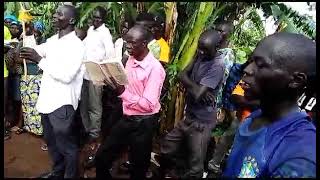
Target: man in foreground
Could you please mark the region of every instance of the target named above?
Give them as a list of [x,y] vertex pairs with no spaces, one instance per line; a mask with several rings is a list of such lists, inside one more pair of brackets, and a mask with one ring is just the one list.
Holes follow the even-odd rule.
[[76,11],[75,7],[68,5],[64,5],[59,7],[53,17],[53,24],[60,32],[48,39],[47,42],[37,46],[35,50],[30,48],[24,48],[21,50],[20,57],[38,63],[38,65],[43,71],[43,75],[41,81],[40,93],[38,99],[36,107],[41,115],[42,124],[44,129],[44,138],[47,144],[49,153],[53,162],[53,167],[52,172],[43,176],[44,177],[55,178],[59,179],[66,178],[78,178],[78,140],[76,131],[74,118],[80,96],[83,79],[83,73],[81,70],[84,48],[83,44],[74,31],[74,27],[76,23]]
[[223,174],[226,177],[238,177],[242,178],[247,177],[253,178],[258,177],[316,177],[316,130],[307,113],[300,111],[297,102],[298,97],[316,73],[316,43],[302,35],[290,33],[277,33],[263,39],[258,45],[249,59],[250,63],[244,70],[245,74],[243,78],[244,84],[245,98],[252,100],[260,100],[260,105],[261,109],[253,112],[240,126],[235,138],[232,150],[227,163],[227,166]]
[[160,95],[164,79],[165,79],[165,72],[159,61],[149,51],[147,46],[151,33],[142,26],[138,26],[136,25],[129,30],[125,37],[128,54],[130,55],[125,67],[127,74],[129,84],[125,86],[118,86],[116,90],[122,99],[123,103],[123,117],[113,127],[107,140],[100,146],[96,155],[96,177],[99,178],[111,179],[110,171],[109,170],[112,166],[112,164],[115,159],[125,147],[130,146],[130,162],[131,166],[130,171],[131,179],[141,180],[145,178],[146,173],[150,163],[150,158],[152,147],[152,139],[158,123],[160,104]]

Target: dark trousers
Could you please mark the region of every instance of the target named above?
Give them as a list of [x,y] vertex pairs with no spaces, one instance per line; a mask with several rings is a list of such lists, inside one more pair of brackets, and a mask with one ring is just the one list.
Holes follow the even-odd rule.
[[65,105],[48,114],[41,114],[41,119],[44,131],[44,138],[47,144],[49,153],[53,162],[53,173],[60,176],[64,176],[64,178],[74,178],[78,177],[78,163],[79,157],[77,131],[76,133],[77,128],[75,128],[75,111],[72,105]]
[[166,169],[171,168],[172,163],[176,163],[172,160],[177,158],[177,153],[183,148],[184,153],[186,153],[187,169],[183,176],[185,178],[202,178],[204,167],[204,162],[206,155],[208,144],[211,136],[211,131],[214,127],[214,123],[211,124],[201,123],[197,121],[190,118],[186,118],[185,120],[180,121],[174,129],[167,134],[161,144],[160,174],[164,175]]
[[218,142],[212,156],[213,157],[211,161],[208,163],[220,166],[221,163],[225,156],[225,155],[231,147],[233,143],[234,138],[237,130],[239,126],[239,121],[236,119],[234,119],[231,124],[231,125],[223,135]]
[[130,150],[130,160],[132,164],[132,168],[130,170],[131,179],[141,180],[144,179],[150,163],[152,144],[153,135],[156,129],[158,124],[158,120],[159,116],[158,115],[138,116],[125,116],[115,124],[110,133],[110,135],[102,144],[99,148],[96,157],[96,178],[112,179],[109,170],[112,166],[113,161],[119,156],[121,152],[124,148],[129,146]]

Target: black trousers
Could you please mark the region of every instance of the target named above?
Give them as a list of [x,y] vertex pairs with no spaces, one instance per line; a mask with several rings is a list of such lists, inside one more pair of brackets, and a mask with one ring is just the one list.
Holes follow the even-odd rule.
[[78,163],[79,159],[78,142],[77,130],[75,120],[75,111],[72,105],[65,105],[48,114],[41,114],[41,119],[44,131],[44,138],[47,144],[49,153],[53,162],[53,173],[60,176],[64,176],[64,178],[78,178]]
[[109,170],[112,166],[113,161],[119,156],[121,152],[125,147],[129,146],[130,150],[130,160],[132,164],[132,168],[130,170],[131,179],[141,180],[145,178],[146,173],[150,164],[150,159],[152,148],[152,143],[153,135],[156,130],[158,124],[158,120],[159,116],[158,115],[138,116],[123,116],[122,119],[117,122],[112,129],[108,138],[102,143],[97,152],[96,157],[96,178],[112,179]]

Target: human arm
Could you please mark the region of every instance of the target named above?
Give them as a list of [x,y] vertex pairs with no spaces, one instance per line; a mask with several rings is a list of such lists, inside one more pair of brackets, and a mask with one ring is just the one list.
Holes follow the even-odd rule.
[[104,46],[106,55],[105,53],[105,56],[107,58],[114,57],[115,55],[115,47],[113,43],[111,34],[110,33],[109,29],[106,29],[106,32],[103,33],[103,39],[102,39]]
[[[28,59],[39,64],[37,65],[45,72],[49,74],[52,78],[65,84],[69,84],[77,74],[79,71],[82,64],[83,57],[83,53],[79,53],[84,51],[83,46],[79,44],[72,47],[72,48],[68,49],[68,53],[64,53],[62,57],[61,55],[59,60],[54,61],[45,56],[46,53],[41,51],[43,50],[41,48],[39,51],[38,47],[36,47],[37,51],[31,48],[22,48],[20,55],[21,59],[22,58]],[[44,55],[44,56],[39,55],[41,54]],[[39,52],[40,54],[37,53]]]
[[188,92],[189,92],[196,102],[198,102],[202,101],[207,104],[211,104],[215,101],[215,97],[210,91],[216,88],[221,80],[223,75],[223,68],[218,66],[212,68],[208,70],[205,75],[201,80],[199,84],[196,83],[190,79],[189,74],[190,74],[193,67],[191,67],[191,65],[188,67],[178,75],[180,80],[183,84]]
[[148,113],[153,111],[156,107],[156,105],[159,101],[161,91],[165,77],[165,72],[163,68],[162,67],[160,68],[156,67],[151,71],[147,81],[145,85],[144,92],[143,90],[142,96],[133,93],[128,90],[126,90],[122,93],[120,97],[126,102],[127,106],[134,110],[144,113]]

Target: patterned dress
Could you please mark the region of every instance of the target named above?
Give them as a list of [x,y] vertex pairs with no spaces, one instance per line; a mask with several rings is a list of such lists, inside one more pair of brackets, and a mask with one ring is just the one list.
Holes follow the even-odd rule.
[[[43,135],[43,129],[41,123],[41,117],[39,113],[36,109],[36,105],[39,93],[42,74],[40,74],[38,69],[38,72],[34,73],[30,73],[35,75],[32,75],[27,75],[25,79],[23,75],[21,78],[20,85],[21,96],[22,106],[24,121],[24,129],[31,133],[35,134],[36,135]],[[28,74],[29,74],[29,69],[32,71],[36,71],[34,69],[38,67],[31,66],[30,67],[28,63]]]
[[224,55],[224,58],[223,58],[225,66],[225,70],[222,82],[222,84],[217,95],[216,99],[216,103],[218,111],[217,111],[218,113],[220,108],[221,110],[222,105],[222,98],[223,90],[226,84],[226,81],[229,75],[231,69],[235,61],[235,57],[232,49],[230,48],[223,48],[225,49],[220,49],[218,52]]

